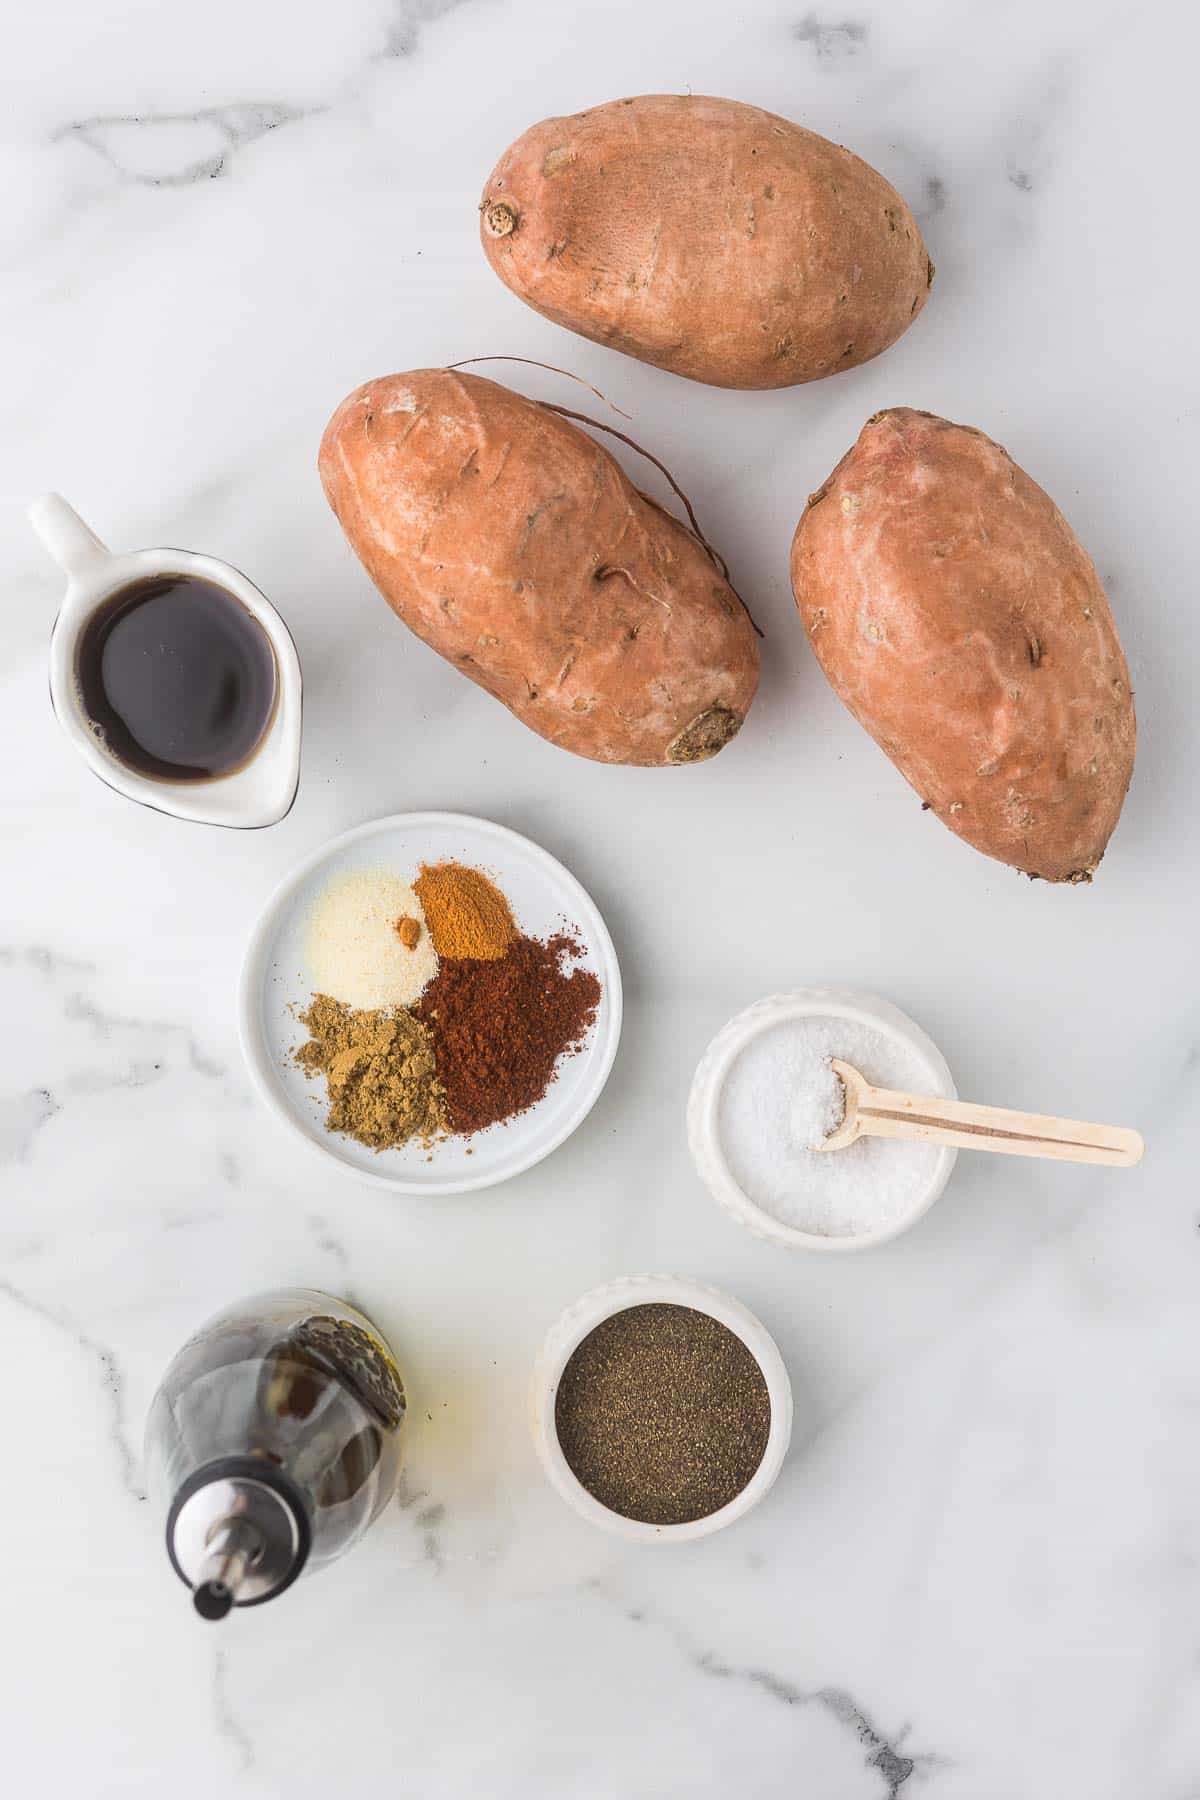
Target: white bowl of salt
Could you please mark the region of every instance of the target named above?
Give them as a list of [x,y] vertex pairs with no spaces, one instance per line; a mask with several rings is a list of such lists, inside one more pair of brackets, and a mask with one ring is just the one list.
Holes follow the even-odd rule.
[[939,1198],[957,1158],[953,1147],[863,1137],[843,1150],[825,1153],[810,1148],[838,1125],[845,1101],[841,1083],[829,1064],[836,1057],[858,1068],[872,1085],[954,1099],[957,1091],[947,1063],[931,1039],[907,1016],[883,998],[851,989],[812,987],[763,999],[732,1018],[713,1039],[696,1070],[687,1111],[689,1146],[699,1175],[721,1205],[754,1234],[787,1247],[821,1251],[857,1250],[885,1243],[913,1225]]

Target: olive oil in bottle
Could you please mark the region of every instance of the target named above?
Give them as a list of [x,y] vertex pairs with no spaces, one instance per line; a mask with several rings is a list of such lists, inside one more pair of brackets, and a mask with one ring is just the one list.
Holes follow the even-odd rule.
[[165,1515],[168,1556],[203,1618],[224,1617],[232,1607],[257,1604],[280,1593],[304,1571],[331,1563],[355,1545],[394,1493],[402,1456],[405,1392],[391,1352],[369,1320],[347,1304],[313,1290],[291,1290],[257,1297],[215,1317],[178,1352],[154,1397],[147,1425],[146,1454],[152,1490]]

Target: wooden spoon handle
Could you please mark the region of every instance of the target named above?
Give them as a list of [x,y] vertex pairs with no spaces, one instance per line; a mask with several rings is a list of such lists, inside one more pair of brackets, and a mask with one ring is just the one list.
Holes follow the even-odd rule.
[[879,1088],[864,1087],[858,1099],[857,1114],[859,1132],[876,1137],[922,1141],[989,1152],[1113,1166],[1133,1166],[1141,1160],[1145,1147],[1138,1131]]

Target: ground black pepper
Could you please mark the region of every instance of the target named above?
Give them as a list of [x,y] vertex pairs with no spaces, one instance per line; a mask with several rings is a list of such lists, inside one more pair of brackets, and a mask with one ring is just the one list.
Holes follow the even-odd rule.
[[523,937],[515,938],[501,958],[489,961],[443,961],[414,1011],[432,1035],[439,1079],[444,1089],[451,1131],[467,1135],[522,1112],[540,1100],[554,1076],[558,1057],[581,1043],[594,1017],[601,993],[599,980],[591,971],[563,966],[580,953],[576,939],[563,932],[545,942]]
[[599,1324],[574,1351],[562,1375],[556,1398],[556,1431],[565,1457],[576,1478],[598,1501],[625,1517],[655,1524],[678,1524],[705,1517],[729,1503],[749,1482],[762,1460],[770,1431],[771,1407],[766,1382],[758,1362],[739,1337],[707,1313],[679,1305],[647,1304],[624,1309]]

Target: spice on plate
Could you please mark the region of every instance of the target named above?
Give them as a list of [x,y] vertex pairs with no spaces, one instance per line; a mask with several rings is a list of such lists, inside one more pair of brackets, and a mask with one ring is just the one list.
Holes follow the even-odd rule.
[[376,1149],[396,1148],[413,1139],[427,1146],[436,1135],[468,1136],[531,1108],[547,1092],[560,1057],[581,1047],[601,999],[600,982],[589,969],[569,965],[584,954],[572,927],[544,942],[519,935],[506,897],[481,870],[447,861],[423,865],[412,886],[388,870],[344,870],[326,883],[309,917],[307,945],[312,1002],[300,1016],[311,1038],[295,1055],[310,1075],[325,1074],[329,1090],[328,1126]]
[[502,958],[484,963],[444,960],[416,1010],[432,1034],[439,1074],[445,1089],[450,1131],[466,1135],[525,1111],[542,1098],[552,1080],[559,1056],[580,1045],[596,1014],[601,991],[597,976],[587,969],[564,969],[564,962],[580,953],[576,940],[564,932],[545,942],[518,936]]
[[848,1237],[885,1229],[911,1214],[933,1179],[941,1152],[936,1146],[865,1137],[838,1151],[823,1153],[811,1147],[841,1122],[846,1104],[842,1083],[829,1064],[834,1056],[857,1067],[873,1085],[922,1092],[935,1091],[937,1077],[917,1051],[902,1040],[863,1022],[835,1017],[803,1016],[779,1022],[752,1038],[732,1064],[721,1089],[717,1131],[728,1171],[750,1201],[784,1224],[817,1236]]
[[415,1138],[425,1143],[446,1130],[446,1109],[431,1037],[425,1025],[405,1009],[358,1011],[320,993],[299,1016],[310,1038],[294,1052],[296,1061],[310,1076],[325,1075],[329,1100],[326,1126],[378,1151],[397,1147]]
[[771,1423],[770,1398],[762,1369],[742,1339],[711,1315],[685,1306],[654,1303],[625,1308],[602,1322],[576,1347],[560,1379],[555,1406],[556,1433],[568,1465],[585,1489],[604,1505],[627,1518],[672,1526],[705,1517],[731,1502],[750,1482],[765,1454]]
[[496,960],[503,956],[517,933],[509,903],[493,882],[482,871],[449,860],[431,865],[423,865],[414,884],[438,957],[453,959]]
[[312,991],[366,1012],[389,1006],[409,1007],[437,971],[438,957],[428,931],[420,932],[415,946],[407,947],[395,929],[396,919],[409,917],[420,927],[425,918],[413,887],[388,870],[358,869],[334,874],[317,898],[308,926],[307,953]]
[[411,950],[415,948],[420,939],[421,931],[420,925],[416,919],[408,915],[403,915],[395,921],[394,928],[405,948]]

